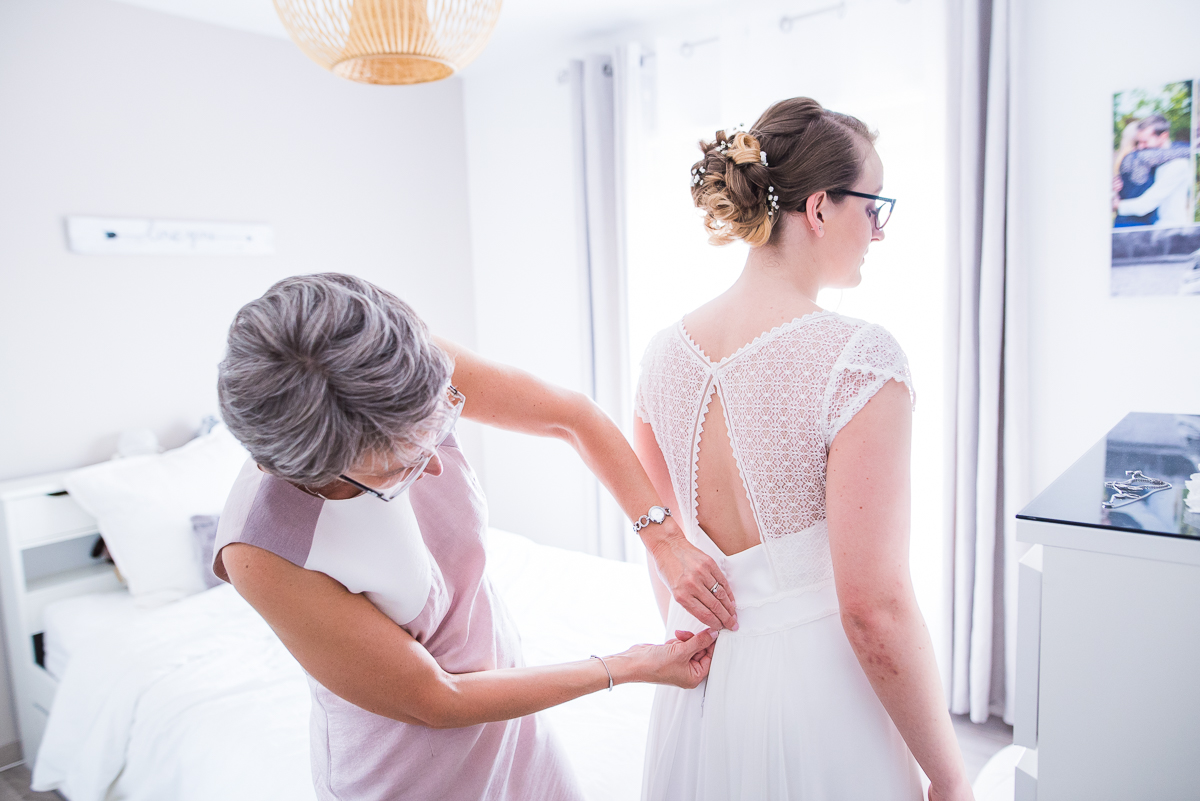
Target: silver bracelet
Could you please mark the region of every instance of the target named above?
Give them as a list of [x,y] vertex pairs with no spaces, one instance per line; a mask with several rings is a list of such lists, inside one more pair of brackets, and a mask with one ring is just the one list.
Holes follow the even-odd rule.
[[604,659],[597,655],[591,655],[590,658],[594,658],[599,660],[603,665],[608,676],[608,690],[611,692],[613,688],[614,684],[611,672],[610,672]]

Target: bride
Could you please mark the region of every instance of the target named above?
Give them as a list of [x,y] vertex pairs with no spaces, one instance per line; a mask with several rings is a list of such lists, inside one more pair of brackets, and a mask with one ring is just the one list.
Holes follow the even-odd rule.
[[[930,799],[971,799],[971,790],[946,708],[931,642],[913,594],[909,570],[911,379],[905,354],[882,327],[820,309],[814,301],[821,287],[856,287],[868,245],[880,239],[894,201],[882,197],[883,168],[866,125],[803,97],[775,103],[748,132],[718,132],[692,170],[692,193],[714,245],[742,239],[752,247],[742,274],[731,288],[654,337],[645,354],[636,402],[635,448],[661,496],[672,501],[692,542],[716,560],[729,582],[709,588],[719,600],[736,597],[739,629],[721,631],[707,680],[696,689],[658,688],[647,747],[643,799],[754,799],[920,799],[919,763],[931,780]],[[670,631],[704,628],[658,586],[657,591]]]

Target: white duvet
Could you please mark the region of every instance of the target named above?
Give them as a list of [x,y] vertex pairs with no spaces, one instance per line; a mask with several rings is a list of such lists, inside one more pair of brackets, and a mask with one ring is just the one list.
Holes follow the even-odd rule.
[[[100,801],[106,799],[197,801],[302,801],[313,798],[308,751],[309,690],[302,671],[258,615],[227,585],[161,607],[78,648],[64,672],[33,773],[33,789],[56,789],[72,801]],[[489,575],[518,623],[528,664],[546,664],[619,651],[636,642],[661,641],[663,634],[643,568],[538,545],[516,535],[493,530],[489,547]],[[588,696],[545,713],[562,741],[590,799],[601,801],[638,798],[652,687],[631,685]]]

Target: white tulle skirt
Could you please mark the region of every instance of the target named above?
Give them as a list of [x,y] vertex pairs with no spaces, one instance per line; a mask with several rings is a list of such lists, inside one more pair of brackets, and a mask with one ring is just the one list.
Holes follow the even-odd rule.
[[[834,586],[798,594],[778,593],[762,545],[727,558],[702,534],[697,545],[718,560],[738,600],[739,632],[721,631],[708,679],[694,690],[658,687],[652,711],[643,782],[643,801],[862,801],[919,801],[922,795],[918,769],[912,755],[870,685],[849,644],[841,624]],[[669,633],[678,629],[701,630],[704,626],[672,601],[667,628]]]

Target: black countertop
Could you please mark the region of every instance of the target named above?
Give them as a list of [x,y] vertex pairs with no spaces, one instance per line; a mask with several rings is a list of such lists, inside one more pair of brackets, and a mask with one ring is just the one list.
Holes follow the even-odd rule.
[[[1194,473],[1200,472],[1200,415],[1131,413],[1016,516],[1021,519],[1118,530],[1153,535],[1200,539],[1200,514],[1189,512],[1183,502],[1184,482]],[[1115,493],[1104,482],[1127,480],[1126,471],[1140,470],[1144,475],[1172,483],[1171,488],[1119,508],[1109,509],[1101,505]]]

